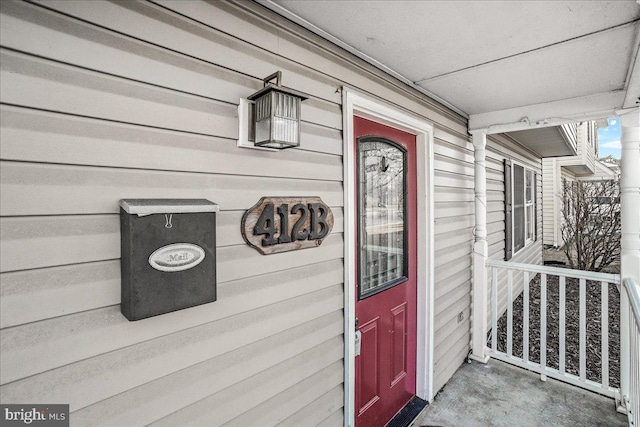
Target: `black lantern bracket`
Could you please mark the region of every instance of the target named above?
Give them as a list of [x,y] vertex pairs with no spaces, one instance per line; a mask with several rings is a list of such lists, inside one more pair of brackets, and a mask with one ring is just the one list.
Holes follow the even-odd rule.
[[238,107],[239,130],[238,147],[272,151],[277,151],[287,148],[292,148],[300,146],[300,136],[301,102],[309,98],[307,94],[285,87],[281,85],[282,75],[280,70],[263,79],[263,88],[245,98],[240,99]]

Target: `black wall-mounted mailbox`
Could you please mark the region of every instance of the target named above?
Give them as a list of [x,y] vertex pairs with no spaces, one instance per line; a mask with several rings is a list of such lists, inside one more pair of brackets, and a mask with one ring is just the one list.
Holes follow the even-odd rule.
[[216,296],[216,214],[219,210],[219,205],[204,199],[127,199],[120,201],[121,243],[121,311],[128,320],[137,320],[215,301]]

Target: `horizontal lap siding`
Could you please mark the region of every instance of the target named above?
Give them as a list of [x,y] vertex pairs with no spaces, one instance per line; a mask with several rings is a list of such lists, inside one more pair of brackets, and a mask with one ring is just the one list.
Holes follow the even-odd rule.
[[567,169],[559,166],[558,168],[560,177],[558,183],[558,193],[557,198],[559,206],[558,209],[558,224],[557,222],[559,245],[560,247],[564,246],[564,241],[562,235],[562,229],[565,225],[565,221],[563,212],[564,210],[564,184],[570,185],[575,182],[577,178],[576,175],[571,172]]
[[[73,425],[191,424],[225,425],[336,425],[343,421],[343,191],[341,86],[349,85],[434,122],[435,128],[435,282],[436,353],[434,386],[439,390],[466,356],[469,341],[470,259],[473,219],[473,156],[464,121],[355,59],[345,59],[329,44],[298,29],[250,3],[194,2],[89,2],[50,1],[42,3],[2,2],[0,62],[1,176],[1,203],[0,396],[5,403],[32,401],[70,403]],[[120,240],[118,200],[122,198],[207,198],[221,205],[217,218],[218,302],[131,323],[120,314]],[[243,242],[238,228],[243,213],[264,195],[319,196],[334,210],[334,229],[320,248],[263,257]],[[269,152],[238,148],[237,102],[262,87],[262,78],[277,69],[283,71],[283,83],[310,94],[302,109],[302,145],[296,150]]]
[[[558,233],[562,204],[561,189],[560,168],[554,158],[542,159],[543,200],[543,244],[551,246],[556,245],[561,247],[561,237]],[[556,208],[553,203],[560,203],[557,206],[558,211],[556,216]],[[554,179],[560,185],[556,189],[556,184],[554,184]]]
[[[120,258],[120,233],[119,214],[104,215],[92,215],[34,216],[0,218],[2,238],[0,249],[3,254],[0,271],[4,272],[115,259]],[[217,247],[221,249],[229,246],[242,245],[244,241],[238,231],[238,226],[245,211],[232,210],[219,213],[217,217]],[[337,207],[332,209],[334,216],[333,232],[341,233],[343,229],[343,208]],[[67,248],[63,251],[56,250],[61,247]]]
[[473,238],[474,214],[474,171],[472,146],[466,137],[455,135],[445,135],[436,130],[435,149],[435,263],[434,344],[434,377],[433,382],[434,392],[440,390],[464,360],[469,350],[470,332],[470,308],[471,254]]
[[[342,394],[330,391],[342,388],[343,222],[341,109],[333,87],[319,85],[303,108],[302,148],[284,152],[262,152],[237,148],[237,101],[263,86],[259,78],[246,73],[252,62],[267,65],[268,55],[259,49],[150,4],[83,3],[88,23],[52,10],[65,3],[35,4],[3,2],[0,51],[2,143],[1,246],[2,295],[0,343],[2,362],[0,391],[3,403],[36,401],[70,403],[72,424],[134,425],[166,422],[186,407],[195,415],[198,402],[213,401],[219,425],[253,411],[245,406],[247,395],[255,408],[273,403],[283,422],[323,398],[324,408],[313,413],[318,424],[342,409]],[[120,313],[120,258],[119,198],[207,198],[220,204],[217,229],[218,302],[135,322],[128,322]],[[261,196],[275,192],[279,195],[318,195],[333,208],[336,222],[332,233],[319,249],[265,257],[246,245],[238,232],[241,217]],[[120,34],[109,29],[109,14],[118,11],[132,30],[145,27],[144,21],[163,34],[196,42],[202,52],[215,52],[218,44],[245,54],[238,68],[215,62],[215,55],[201,59],[169,46],[140,40],[128,30]],[[312,74],[299,65],[295,71]]]
[[342,149],[340,131],[316,126],[303,126],[303,138],[319,138],[326,141],[327,154],[298,150],[290,150],[285,157],[279,152],[269,152],[254,150],[238,150],[234,136],[214,137],[146,127],[4,105],[0,110],[2,146],[3,159],[41,163],[54,163],[83,166],[90,165],[102,167],[146,169],[154,170],[235,175],[252,175],[259,168],[261,176],[340,180],[342,175],[342,164],[339,155]]
[[[301,410],[291,415],[278,424],[280,426],[297,427],[303,425],[320,425],[327,420],[340,415],[335,422],[326,425],[340,425],[341,421],[341,404],[336,404],[336,402],[342,402],[344,398],[344,391],[342,385],[334,387],[322,396],[314,401],[312,405],[307,405]],[[299,393],[308,393],[308,389]]]

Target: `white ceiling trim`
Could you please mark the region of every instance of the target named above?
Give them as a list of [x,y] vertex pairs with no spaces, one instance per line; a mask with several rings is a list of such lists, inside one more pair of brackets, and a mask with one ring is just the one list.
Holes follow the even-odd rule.
[[489,134],[493,134],[518,131],[560,125],[577,121],[594,120],[614,116],[619,113],[617,109],[610,107],[614,105],[622,105],[625,95],[623,90],[537,104],[509,109],[471,115],[469,119],[469,132],[483,132]]
[[464,117],[468,119],[470,115],[438,96],[430,92],[399,73],[378,61],[352,46],[335,37],[294,13],[275,3],[271,0],[253,0],[258,4],[284,17],[345,50],[404,83],[416,90],[424,94]]

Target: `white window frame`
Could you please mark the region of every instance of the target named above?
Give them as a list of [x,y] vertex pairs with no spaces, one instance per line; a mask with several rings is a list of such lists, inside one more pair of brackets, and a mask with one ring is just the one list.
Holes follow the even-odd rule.
[[[511,198],[512,208],[511,231],[511,239],[512,257],[528,247],[536,241],[537,226],[536,222],[537,196],[537,183],[535,177],[535,170],[518,161],[512,160],[511,175]],[[523,185],[522,189],[524,204],[523,226],[524,236],[524,246],[516,251],[516,228],[515,199],[516,189],[515,174],[516,166],[523,168]],[[532,200],[527,200],[527,182],[528,176],[531,181],[532,196]],[[531,230],[527,226],[529,217],[531,217]]]
[[[535,185],[536,187],[535,172],[531,169],[525,168],[525,219],[525,247],[529,244],[535,241],[536,226],[535,221],[536,217],[535,213],[536,205],[536,192]],[[531,197],[529,200],[527,193],[528,188],[527,185],[527,179],[530,183]]]

